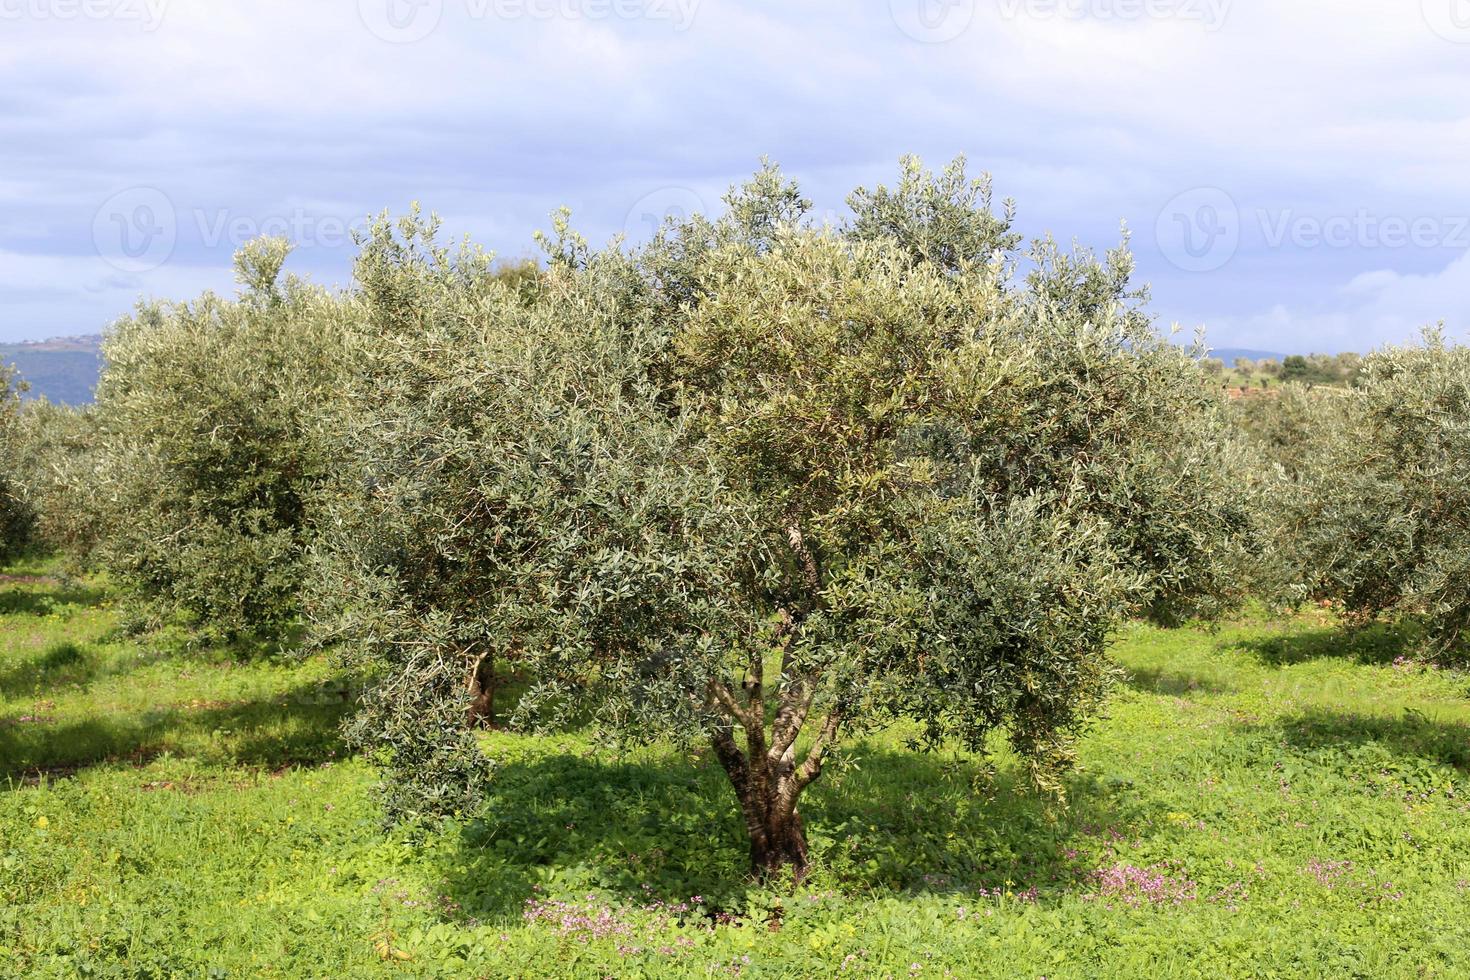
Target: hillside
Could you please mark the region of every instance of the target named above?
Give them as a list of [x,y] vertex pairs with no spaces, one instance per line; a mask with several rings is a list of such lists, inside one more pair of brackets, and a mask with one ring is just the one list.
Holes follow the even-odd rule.
[[1224,361],[1227,365],[1232,364],[1238,359],[1245,359],[1253,361],[1270,360],[1283,361],[1287,355],[1282,353],[1242,348],[1220,348],[1211,350],[1210,356]]
[[92,401],[101,366],[101,335],[89,335],[34,342],[0,344],[0,361],[14,365],[30,387],[23,397],[30,399],[44,397],[53,402],[74,405],[86,404]]

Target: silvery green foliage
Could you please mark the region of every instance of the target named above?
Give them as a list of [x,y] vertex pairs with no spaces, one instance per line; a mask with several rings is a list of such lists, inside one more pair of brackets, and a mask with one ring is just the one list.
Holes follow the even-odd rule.
[[[1246,571],[1245,579],[1256,597],[1283,608],[1294,607],[1313,595],[1304,570],[1310,563],[1303,531],[1322,532],[1326,526],[1314,512],[1321,501],[1317,485],[1347,460],[1332,460],[1335,452],[1355,442],[1354,417],[1348,410],[1353,398],[1345,389],[1317,388],[1290,382],[1279,385],[1271,394],[1238,399],[1231,406],[1231,415],[1239,436],[1240,458],[1235,465],[1236,480],[1265,543]],[[1318,539],[1321,545],[1333,539],[1329,536]]]
[[235,257],[241,295],[230,301],[208,292],[192,303],[148,303],[110,329],[104,347],[106,366],[98,388],[96,415],[102,446],[95,476],[104,527],[99,557],[151,617],[183,616],[198,629],[224,635],[274,632],[298,616],[303,550],[311,534],[313,494],[333,463],[319,432],[339,385],[343,362],[342,325],[347,310],[341,298],[278,273],[289,249],[283,240],[262,238]]
[[16,478],[25,501],[34,515],[34,536],[38,547],[61,552],[74,561],[85,561],[91,554],[101,530],[101,514],[97,502],[98,435],[95,412],[89,407],[72,407],[41,400],[26,404],[15,427],[19,450],[16,462]]
[[937,177],[924,169],[917,157],[907,156],[900,161],[901,175],[896,187],[859,188],[847,198],[853,217],[846,227],[846,237],[855,240],[885,240],[892,243],[914,263],[934,266],[948,271],[973,270],[986,266],[992,259],[1011,255],[1022,245],[1022,237],[1013,231],[1015,204],[1007,198],[999,215],[994,214],[990,175],[972,179],[966,176],[964,157],[957,158]]
[[669,226],[647,249],[592,251],[560,222],[547,269],[530,299],[497,281],[483,253],[434,245],[434,225],[417,217],[375,225],[356,270],[364,309],[353,344],[365,357],[351,412],[356,462],[337,490],[321,553],[321,617],[349,657],[377,676],[354,733],[388,764],[392,808],[409,813],[471,806],[485,765],[465,728],[466,674],[488,652],[529,683],[506,719],[524,727],[590,722],[615,738],[712,742],[737,791],[758,868],[806,861],[796,800],[840,738],[898,717],[919,720],[924,742],[953,736],[975,751],[999,728],[1053,789],[1075,736],[1102,699],[1114,671],[1105,653],[1109,634],[1131,612],[1176,616],[1230,598],[1247,518],[1231,492],[1221,410],[1185,351],[1156,336],[1128,292],[1125,251],[1101,261],[1038,244],[1030,277],[1017,286],[1008,216],[991,215],[975,185],[952,172],[925,190],[910,166],[899,192],[858,195],[857,233],[807,228],[801,194],[771,166],[727,199],[728,215]]
[[1441,331],[1431,329],[1420,346],[1386,348],[1367,356],[1352,390],[1318,389],[1295,397],[1314,401],[1294,412],[1305,444],[1295,473],[1298,491],[1284,497],[1283,547],[1297,572],[1302,594],[1339,601],[1354,616],[1405,615],[1423,618],[1433,650],[1444,658],[1463,660],[1470,640],[1470,410],[1470,348],[1448,345]]
[[9,560],[30,543],[34,525],[34,514],[25,496],[22,478],[26,460],[25,449],[20,430],[20,385],[14,368],[0,362],[0,560]]
[[1232,415],[1260,460],[1279,467],[1289,477],[1297,477],[1310,467],[1320,452],[1339,440],[1336,433],[1352,419],[1347,410],[1354,402],[1345,389],[1312,387],[1290,382],[1279,385],[1272,395],[1241,398],[1232,405]]
[[353,733],[383,753],[395,776],[388,799],[397,813],[460,807],[484,764],[466,731],[465,679],[475,658],[487,651],[529,671],[535,682],[516,710],[519,720],[549,724],[591,710],[629,732],[690,734],[702,709],[686,697],[706,659],[724,655],[712,640],[755,630],[759,611],[736,603],[732,576],[756,574],[762,564],[743,503],[722,486],[714,469],[684,447],[682,422],[661,403],[647,376],[663,345],[623,295],[634,270],[615,252],[550,264],[533,303],[492,269],[488,256],[468,247],[452,253],[433,244],[433,224],[411,216],[396,226],[380,220],[365,245],[355,273],[368,315],[357,324],[365,356],[345,444],[357,449],[355,465],[344,477],[322,545],[321,612],[345,657],[377,673]]

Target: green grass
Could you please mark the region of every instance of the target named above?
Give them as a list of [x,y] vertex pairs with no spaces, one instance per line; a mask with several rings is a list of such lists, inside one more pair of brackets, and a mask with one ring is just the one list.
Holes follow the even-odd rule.
[[335,732],[351,688],[326,662],[264,649],[194,649],[177,637],[126,637],[99,583],[64,584],[42,563],[0,577],[0,755],[10,786],[0,797],[0,976],[945,976],[1470,976],[1470,677],[1397,663],[1403,641],[1384,627],[1350,635],[1318,613],[1282,625],[1251,619],[1218,631],[1131,629],[1115,649],[1132,676],[1086,741],[1065,810],[1026,794],[1002,745],[990,770],[960,757],[907,754],[898,731],[853,747],[848,767],[815,785],[803,807],[820,867],[802,889],[757,888],[745,881],[742,833],[718,766],[652,749],[617,757],[578,738],[488,737],[499,771],[484,814],[430,834],[383,831],[369,766],[344,754]]

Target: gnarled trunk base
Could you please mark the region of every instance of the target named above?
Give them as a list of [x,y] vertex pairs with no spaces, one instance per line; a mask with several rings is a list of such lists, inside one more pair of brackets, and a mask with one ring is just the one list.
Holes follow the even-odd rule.
[[769,814],[759,834],[753,834],[751,841],[751,862],[753,872],[760,878],[767,878],[789,869],[798,881],[805,877],[809,869],[809,855],[803,823],[794,806],[790,812]]
[[798,796],[813,777],[799,775],[789,763],[774,765],[758,754],[759,765],[753,768],[726,731],[716,733],[713,739],[715,751],[730,780],[741,809],[749,838],[752,872],[763,879],[789,869],[799,881],[809,871],[809,852],[802,819],[797,807]]

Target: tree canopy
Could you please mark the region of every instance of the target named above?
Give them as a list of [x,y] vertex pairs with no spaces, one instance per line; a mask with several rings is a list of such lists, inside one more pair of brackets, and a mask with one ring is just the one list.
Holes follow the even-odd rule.
[[438,246],[432,220],[378,221],[367,238],[356,272],[363,309],[350,344],[361,353],[343,446],[354,458],[333,492],[318,560],[319,612],[349,658],[375,677],[355,732],[388,765],[393,808],[411,813],[470,806],[488,769],[465,725],[469,676],[488,656],[527,679],[505,721],[531,727],[591,723],[613,737],[710,744],[729,776],[750,834],[756,869],[806,865],[798,798],[842,739],[895,719],[913,719],[922,745],[949,738],[982,752],[992,731],[1005,731],[1041,784],[1058,790],[1071,745],[1109,686],[1108,635],[1130,613],[1174,618],[1227,603],[1238,591],[1232,569],[1251,544],[1247,517],[1231,488],[1224,414],[1186,351],[1156,334],[1130,282],[1125,248],[1101,260],[1039,241],[1023,256],[1006,212],[990,211],[988,183],[967,181],[959,164],[936,177],[907,161],[898,188],[855,192],[853,222],[840,230],[809,225],[801,192],[770,165],[729,196],[726,215],[671,224],[646,248],[593,250],[559,221],[546,269],[530,292],[500,282],[483,251]]
[[24,450],[20,435],[20,402],[21,384],[14,369],[0,362],[0,559],[10,559],[29,542],[33,527],[33,513],[26,500],[20,474],[24,464]]
[[345,354],[340,337],[349,306],[339,297],[294,278],[278,279],[288,248],[283,240],[262,238],[235,257],[242,292],[236,301],[208,293],[191,303],[147,303],[109,330],[103,347],[107,365],[98,388],[96,414],[100,446],[95,485],[102,524],[98,554],[126,591],[155,619],[182,616],[199,629],[227,635],[276,632],[299,615],[302,559],[310,534],[313,493],[333,465],[320,434],[333,415],[329,407],[339,388]]
[[1429,330],[1420,346],[1388,347],[1365,357],[1354,389],[1294,393],[1279,414],[1270,442],[1293,482],[1279,495],[1283,525],[1279,532],[1280,546],[1302,595],[1340,602],[1347,612],[1361,618],[1388,615],[1422,620],[1434,652],[1441,657],[1463,660],[1470,642],[1470,407],[1470,349],[1448,345],[1442,330]]

